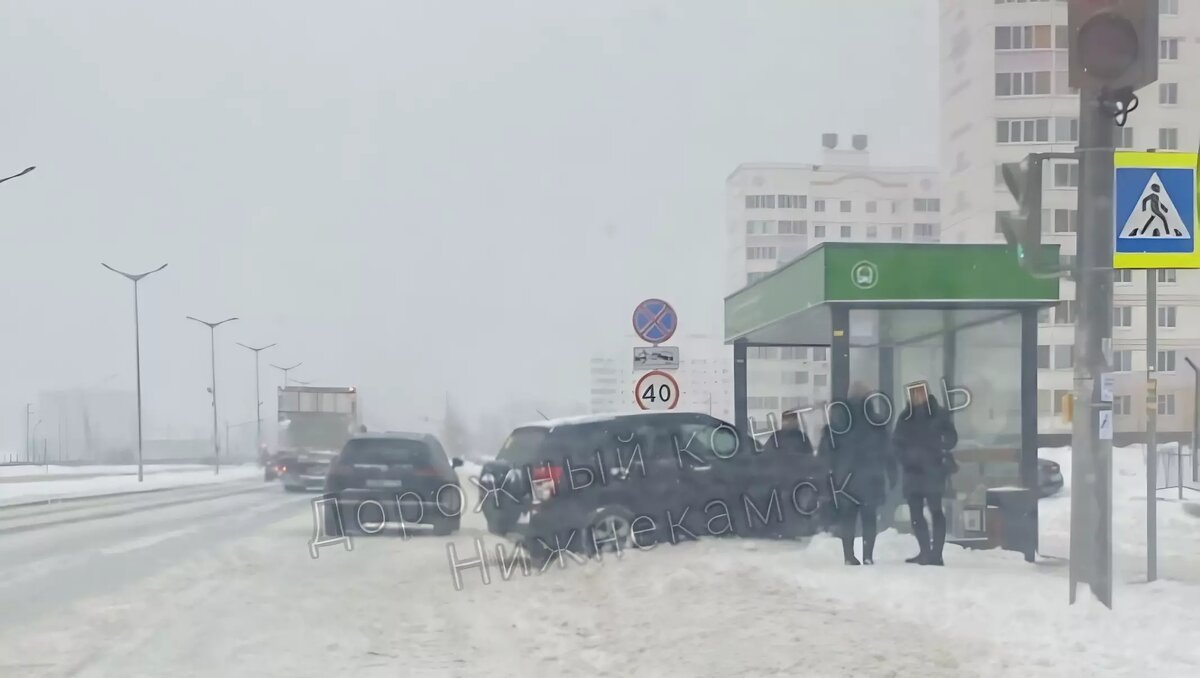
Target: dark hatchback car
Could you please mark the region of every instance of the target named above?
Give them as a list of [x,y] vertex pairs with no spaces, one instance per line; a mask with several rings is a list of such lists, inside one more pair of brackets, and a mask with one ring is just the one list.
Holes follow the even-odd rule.
[[1038,459],[1039,487],[1039,497],[1043,498],[1051,496],[1061,491],[1064,485],[1064,479],[1059,464],[1047,459]]
[[458,459],[450,460],[438,439],[430,434],[388,432],[360,434],[349,440],[331,464],[325,481],[324,496],[336,503],[336,512],[326,503],[325,533],[333,537],[353,533],[376,533],[387,524],[422,524],[432,526],[434,534],[447,535],[458,529],[464,506],[462,489],[454,469],[463,463]]
[[557,549],[587,554],[602,550],[683,541],[707,535],[790,537],[810,535],[825,527],[829,477],[818,458],[777,436],[760,436],[757,443],[724,421],[699,413],[652,412],[620,415],[579,417],[534,423],[514,430],[495,459],[482,466],[479,479],[482,507],[491,533],[508,536],[523,544],[535,560]]

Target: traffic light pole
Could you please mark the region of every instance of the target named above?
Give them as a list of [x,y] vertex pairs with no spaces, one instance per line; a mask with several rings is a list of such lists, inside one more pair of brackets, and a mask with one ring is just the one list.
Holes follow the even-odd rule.
[[1080,124],[1078,213],[1080,218],[1077,240],[1075,351],[1075,412],[1072,436],[1070,580],[1070,602],[1075,603],[1077,584],[1087,583],[1098,600],[1112,609],[1112,441],[1100,439],[1099,410],[1112,407],[1101,399],[1101,375],[1111,368],[1114,169],[1113,160],[1115,129],[1113,114],[1101,100],[1100,89],[1086,86],[1080,93]]

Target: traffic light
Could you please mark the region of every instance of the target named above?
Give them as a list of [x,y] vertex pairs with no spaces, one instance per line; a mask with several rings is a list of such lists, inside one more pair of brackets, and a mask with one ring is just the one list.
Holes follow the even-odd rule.
[[1018,260],[1023,268],[1035,268],[1040,259],[1042,224],[1042,167],[1044,158],[1039,154],[1030,154],[1021,162],[1001,164],[1001,172],[1005,183],[1019,206],[1015,213],[999,213],[1000,227],[1009,245],[1016,247]]
[[1080,90],[1086,86],[1099,88],[1136,90],[1157,80],[1159,55],[1158,24],[1159,19],[1158,0],[1069,0],[1068,13],[1069,47],[1069,85]]

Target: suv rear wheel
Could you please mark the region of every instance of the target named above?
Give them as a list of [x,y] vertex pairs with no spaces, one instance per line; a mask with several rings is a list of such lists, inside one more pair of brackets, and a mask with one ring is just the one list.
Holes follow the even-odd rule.
[[632,524],[635,519],[634,514],[623,506],[616,505],[604,507],[595,513],[584,532],[584,552],[591,556],[607,553],[619,553],[632,547]]

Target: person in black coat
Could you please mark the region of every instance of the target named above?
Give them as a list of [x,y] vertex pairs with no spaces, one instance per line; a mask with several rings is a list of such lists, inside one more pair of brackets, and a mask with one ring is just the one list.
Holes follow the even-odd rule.
[[[893,433],[893,448],[903,470],[903,490],[909,510],[913,532],[918,542],[919,553],[905,562],[926,565],[943,565],[942,553],[946,534],[946,521],[942,504],[948,479],[958,469],[949,451],[956,447],[958,436],[949,413],[923,388],[909,391],[909,403],[899,417]],[[932,520],[932,536],[924,515],[925,506],[929,509]]]
[[848,565],[860,565],[854,553],[854,539],[861,521],[863,541],[862,563],[873,564],[873,549],[876,536],[878,512],[885,499],[888,485],[895,482],[896,464],[889,450],[887,430],[887,413],[869,400],[865,386],[856,384],[845,404],[834,404],[829,410],[829,424],[824,427],[819,454],[826,459],[830,474],[832,501],[843,546],[844,561]]

